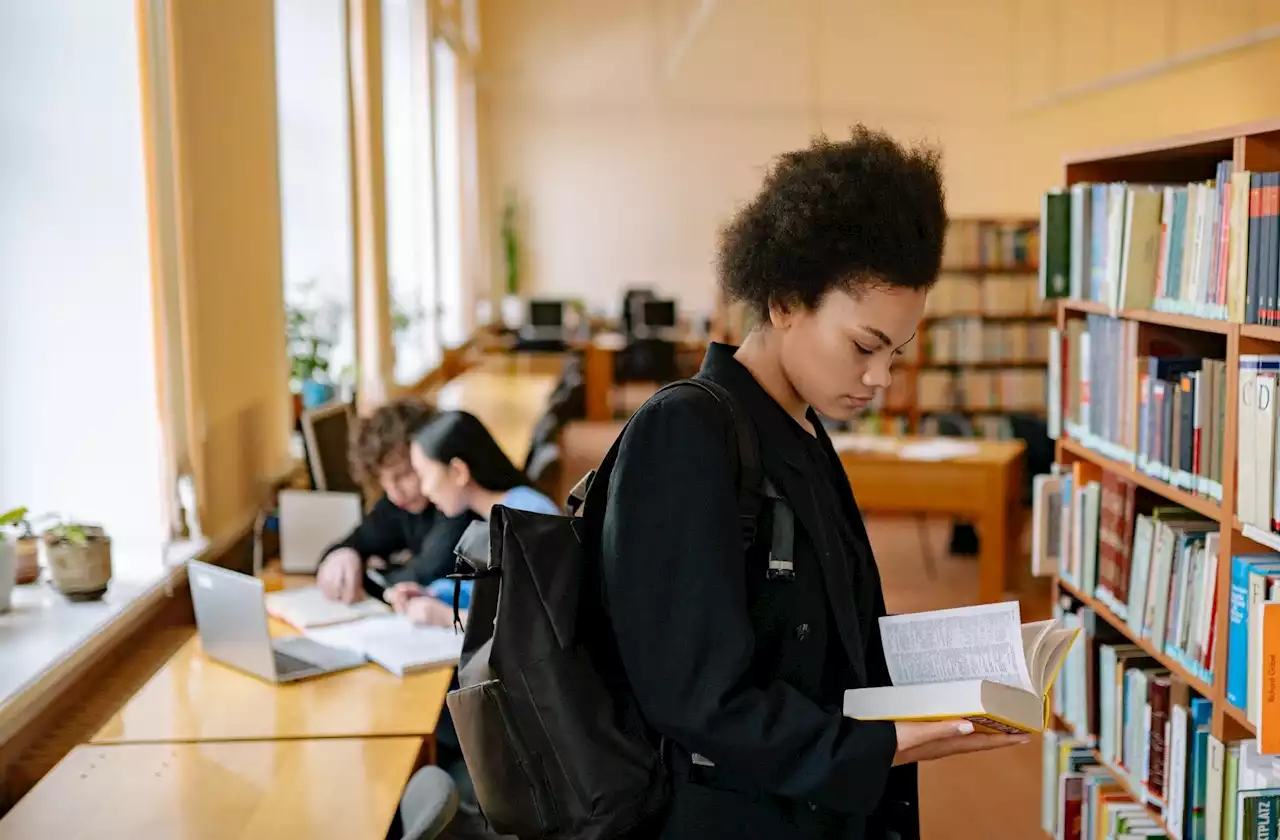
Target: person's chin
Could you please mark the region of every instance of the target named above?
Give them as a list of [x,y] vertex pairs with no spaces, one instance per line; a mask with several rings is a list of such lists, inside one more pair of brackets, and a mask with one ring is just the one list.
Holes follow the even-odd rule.
[[401,509],[410,514],[422,514],[429,506],[429,502],[424,499],[406,504],[400,505]]
[[818,412],[834,421],[841,422],[848,421],[857,415],[864,412],[870,404],[871,400],[848,396],[844,396],[831,401],[827,406],[817,408]]

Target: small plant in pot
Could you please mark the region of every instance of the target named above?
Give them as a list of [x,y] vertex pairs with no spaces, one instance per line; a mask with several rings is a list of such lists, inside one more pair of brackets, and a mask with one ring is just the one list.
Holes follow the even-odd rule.
[[26,512],[25,508],[17,508],[0,515],[0,613],[6,612],[11,608],[12,592],[16,582],[17,564],[17,553],[16,540],[10,538],[5,532],[10,528],[25,520]]
[[45,530],[41,535],[46,561],[54,587],[71,601],[86,601],[99,599],[105,594],[112,575],[111,540],[100,526],[72,523],[62,523]]
[[23,515],[15,522],[9,524],[17,530],[15,542],[17,560],[16,581],[17,585],[24,585],[32,583],[38,580],[40,575],[39,554],[39,540],[35,532],[31,519],[27,514],[25,509],[20,509]]

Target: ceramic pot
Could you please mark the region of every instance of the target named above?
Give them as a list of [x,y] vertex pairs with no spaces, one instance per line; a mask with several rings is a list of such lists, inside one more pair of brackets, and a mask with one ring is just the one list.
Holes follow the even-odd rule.
[[15,586],[17,562],[17,556],[15,542],[0,537],[0,613],[4,613],[10,610],[12,602],[12,592]]
[[49,570],[53,586],[71,601],[86,601],[100,599],[105,593],[112,575],[111,552],[111,541],[99,527],[84,527],[88,539],[86,545],[77,545],[69,541],[57,540],[47,535],[42,540],[46,566]]
[[334,390],[331,385],[319,382],[313,379],[306,379],[301,384],[301,395],[304,408],[311,409],[323,405],[333,399]]
[[15,544],[17,560],[16,582],[19,586],[32,583],[39,579],[40,572],[39,559],[39,540],[33,537],[16,540]]

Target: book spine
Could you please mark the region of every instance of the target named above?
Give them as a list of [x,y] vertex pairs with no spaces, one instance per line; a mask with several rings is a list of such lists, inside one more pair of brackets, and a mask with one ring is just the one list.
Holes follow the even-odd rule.
[[1151,795],[1160,800],[1164,799],[1166,792],[1166,765],[1168,754],[1167,734],[1169,721],[1170,679],[1166,677],[1159,677],[1150,681],[1148,689],[1148,702],[1150,709],[1150,738],[1149,742],[1150,758],[1150,770],[1148,774],[1147,788]]
[[1247,669],[1248,659],[1248,590],[1249,568],[1246,558],[1232,557],[1229,625],[1228,629],[1227,700],[1241,710],[1247,709],[1248,677]]

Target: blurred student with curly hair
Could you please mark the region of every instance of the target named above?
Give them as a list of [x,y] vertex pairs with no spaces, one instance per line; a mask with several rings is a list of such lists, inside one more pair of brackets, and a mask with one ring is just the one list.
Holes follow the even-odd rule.
[[[350,603],[368,594],[381,598],[383,588],[365,575],[366,566],[380,569],[388,587],[407,581],[427,585],[454,571],[454,546],[473,517],[469,515],[447,516],[434,507],[422,493],[421,483],[410,462],[409,449],[413,436],[437,415],[434,409],[422,400],[404,399],[380,407],[359,421],[353,431],[349,453],[353,476],[363,484],[380,488],[382,495],[352,534],[326,551],[317,573],[318,584],[327,597]],[[408,562],[399,566],[389,565],[393,555],[408,553]]]

